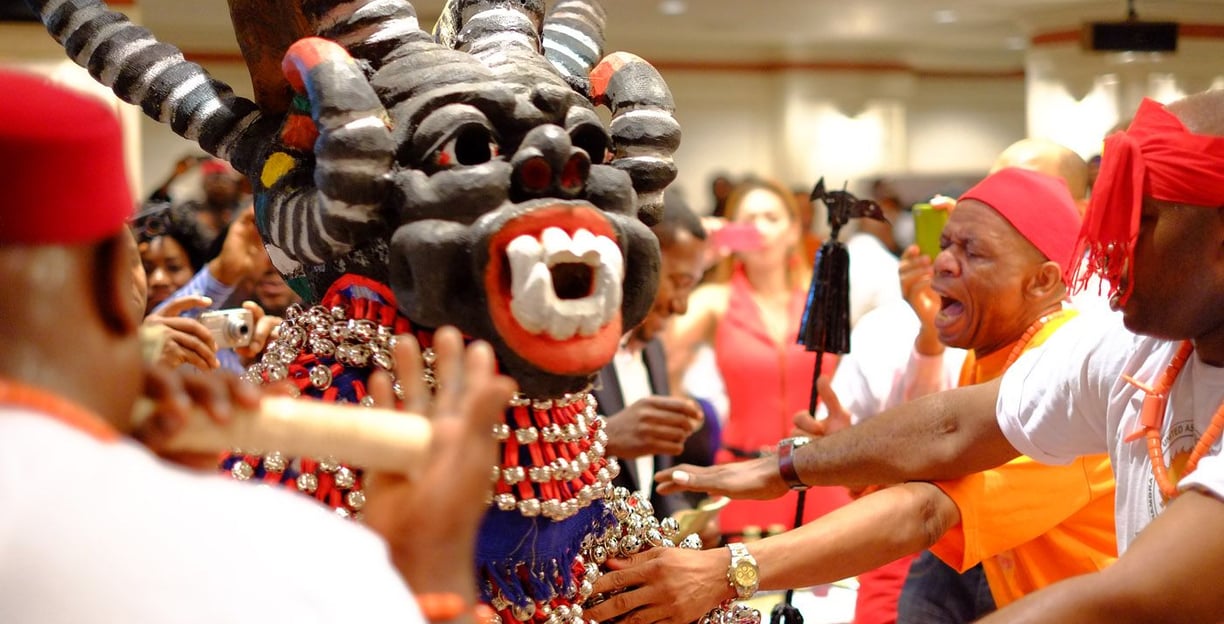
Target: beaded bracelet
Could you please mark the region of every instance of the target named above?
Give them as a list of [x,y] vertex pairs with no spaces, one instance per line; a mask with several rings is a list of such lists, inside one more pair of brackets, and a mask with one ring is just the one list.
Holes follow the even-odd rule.
[[425,619],[431,622],[446,622],[455,620],[466,614],[470,614],[474,621],[478,624],[490,624],[496,617],[495,612],[486,604],[478,603],[473,607],[469,607],[465,599],[457,593],[424,593],[415,595],[416,601]]

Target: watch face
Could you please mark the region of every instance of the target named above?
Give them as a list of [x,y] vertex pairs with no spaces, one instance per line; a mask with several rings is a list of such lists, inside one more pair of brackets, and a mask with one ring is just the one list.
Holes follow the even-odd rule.
[[735,581],[738,586],[749,587],[755,585],[758,579],[757,569],[748,562],[741,562],[735,567],[734,574]]

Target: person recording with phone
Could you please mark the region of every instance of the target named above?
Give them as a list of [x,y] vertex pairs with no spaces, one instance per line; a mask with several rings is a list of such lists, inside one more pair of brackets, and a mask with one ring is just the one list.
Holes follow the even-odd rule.
[[[751,180],[739,184],[729,196],[725,225],[709,221],[711,245],[731,252],[715,270],[716,279],[697,288],[689,299],[688,312],[675,318],[664,340],[674,388],[682,387],[679,380],[702,343],[712,345],[717,368],[724,381],[730,403],[716,462],[725,463],[758,457],[791,432],[791,415],[807,407],[808,393],[815,366],[815,356],[795,343],[811,271],[802,257],[797,206],[791,191],[773,180]],[[742,533],[791,525],[795,512],[795,498],[793,494],[775,502],[735,501],[720,513],[722,531],[732,538]],[[808,494],[805,516],[810,519],[831,511],[849,500],[842,488],[820,488]],[[829,374],[835,365],[835,358],[824,359],[824,373]]]

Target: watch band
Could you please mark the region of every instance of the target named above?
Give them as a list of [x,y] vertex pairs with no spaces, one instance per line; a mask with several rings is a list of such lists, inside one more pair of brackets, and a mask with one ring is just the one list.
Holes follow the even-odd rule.
[[736,591],[737,599],[742,601],[751,599],[759,587],[759,569],[755,559],[748,550],[746,545],[740,542],[732,542],[727,545],[731,556],[727,574],[728,581],[732,588]]
[[806,490],[809,486],[800,479],[794,465],[794,450],[810,442],[812,438],[802,437],[790,437],[780,441],[778,447],[778,469],[781,476],[791,490],[799,491]]

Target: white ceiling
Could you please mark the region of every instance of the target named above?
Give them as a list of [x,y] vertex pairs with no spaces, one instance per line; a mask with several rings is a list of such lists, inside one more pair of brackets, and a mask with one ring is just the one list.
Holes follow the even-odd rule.
[[[852,62],[893,63],[938,70],[975,68],[1014,70],[1022,68],[1023,48],[1034,34],[1071,30],[1088,20],[1119,20],[1127,16],[1126,0],[603,0],[610,16],[607,31],[609,49],[629,50],[657,62],[685,63],[768,62]],[[161,38],[191,52],[236,53],[225,0],[137,0],[143,22]],[[1141,19],[1224,24],[1224,0],[1138,0],[1135,7]],[[418,0],[413,3],[425,28],[433,25],[444,0]],[[669,1],[686,7],[684,14],[669,16],[659,11]]]

